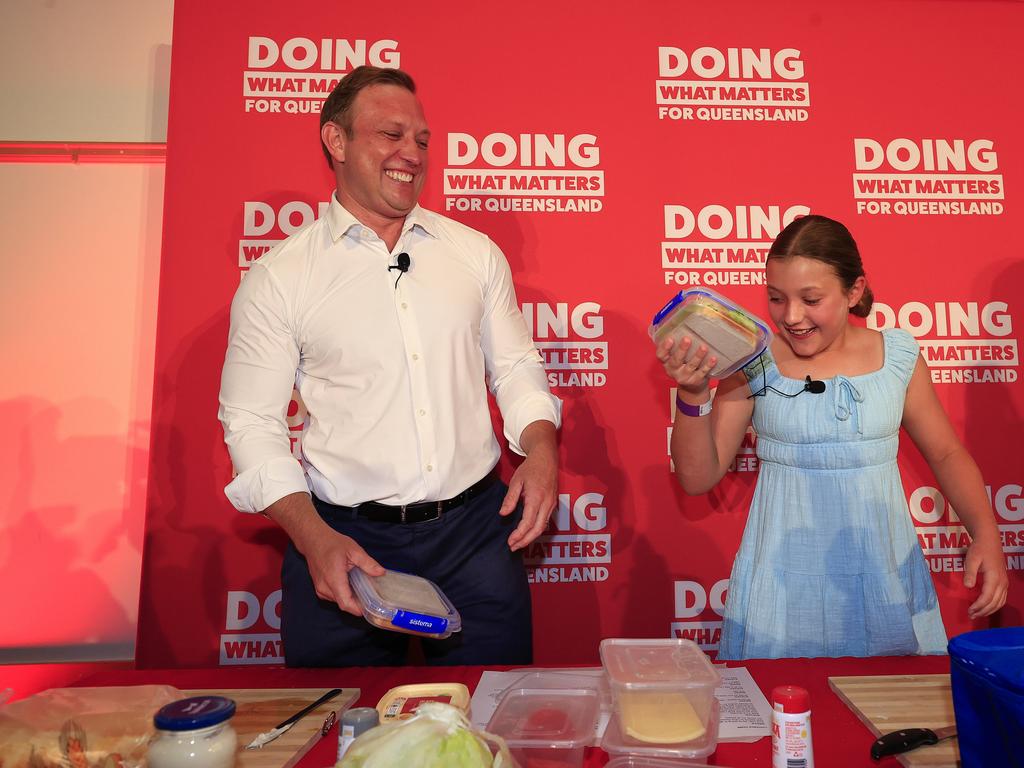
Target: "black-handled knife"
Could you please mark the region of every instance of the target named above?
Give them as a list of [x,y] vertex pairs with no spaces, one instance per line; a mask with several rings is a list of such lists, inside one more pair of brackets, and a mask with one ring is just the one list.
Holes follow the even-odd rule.
[[280,723],[271,730],[257,735],[250,744],[245,747],[250,750],[258,749],[278,737],[289,729],[297,722],[315,709],[341,693],[343,689],[332,689],[312,703],[298,711],[290,717]]
[[882,735],[871,745],[871,759],[878,760],[885,756],[900,754],[925,745],[933,745],[942,740],[956,735],[956,726],[950,726],[936,729],[918,728],[909,728]]

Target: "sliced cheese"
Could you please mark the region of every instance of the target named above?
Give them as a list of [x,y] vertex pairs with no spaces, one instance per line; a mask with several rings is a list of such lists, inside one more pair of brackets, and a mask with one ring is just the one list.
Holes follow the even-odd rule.
[[703,721],[684,694],[677,692],[658,693],[652,692],[626,692],[620,696],[620,715],[623,729],[627,736],[640,741],[665,744],[686,742],[702,737],[706,729]]

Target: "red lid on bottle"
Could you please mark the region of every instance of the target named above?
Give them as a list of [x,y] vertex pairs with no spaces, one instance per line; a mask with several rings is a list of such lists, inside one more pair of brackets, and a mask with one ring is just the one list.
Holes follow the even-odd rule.
[[771,695],[772,708],[785,713],[796,714],[810,711],[810,701],[809,692],[804,688],[791,685],[784,685],[773,688]]

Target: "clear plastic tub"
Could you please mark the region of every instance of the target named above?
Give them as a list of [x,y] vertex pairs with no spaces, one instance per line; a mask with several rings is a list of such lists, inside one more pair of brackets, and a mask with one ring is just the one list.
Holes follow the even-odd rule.
[[486,728],[488,732],[504,738],[513,756],[522,767],[541,762],[544,766],[571,768],[580,768],[583,764],[585,748],[592,742],[595,726],[599,713],[599,695],[596,689],[513,688],[506,693],[499,703]]
[[380,628],[437,639],[443,639],[461,630],[461,616],[439,587],[431,581],[421,577],[388,569],[383,576],[370,577],[355,567],[349,574],[350,583],[362,606],[363,614],[367,621]]
[[[705,764],[707,757],[715,751],[718,741],[718,723],[719,717],[717,700],[713,700],[707,727],[701,736],[695,739],[676,743],[652,743],[632,738],[624,732],[618,713],[614,714],[608,724],[601,742],[601,747],[612,757],[628,757],[635,760],[640,759],[663,761],[670,761],[669,765]],[[643,763],[633,763],[633,765],[646,765]],[[690,761],[685,764],[678,761]],[[654,765],[662,765],[663,762]]]
[[575,673],[569,669],[561,670],[544,669],[530,672],[525,674],[508,687],[509,690],[517,688],[528,689],[592,689],[598,692],[601,707],[610,710],[611,704],[610,689],[606,674],[587,674],[579,672]]
[[693,642],[685,639],[659,638],[655,639],[604,639],[600,645],[600,654],[612,691],[614,713],[619,717],[624,735],[649,744],[675,744],[700,739],[708,732],[717,744],[717,731],[711,724],[712,711],[717,705],[714,692],[720,681],[720,676],[702,650]]
[[670,336],[677,343],[685,337],[690,337],[694,342],[689,358],[702,344],[708,347],[708,354],[717,358],[716,364],[709,374],[711,378],[723,378],[735,372],[762,353],[771,341],[772,333],[763,321],[737,304],[709,289],[702,288],[681,291],[656,314],[649,329],[649,336],[659,345]]

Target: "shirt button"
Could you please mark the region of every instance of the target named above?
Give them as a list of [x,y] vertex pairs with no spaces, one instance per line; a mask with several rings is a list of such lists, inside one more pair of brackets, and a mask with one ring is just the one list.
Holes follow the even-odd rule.
[[426,413],[425,409],[420,409],[418,413],[422,417],[423,415],[424,417]]
[[433,468],[431,464],[427,464],[426,468],[428,472],[432,472]]
[[415,362],[416,361],[419,359],[419,355],[415,353],[412,354],[412,358]]
[[401,305],[401,306],[403,309],[407,309],[407,303],[403,302]]

